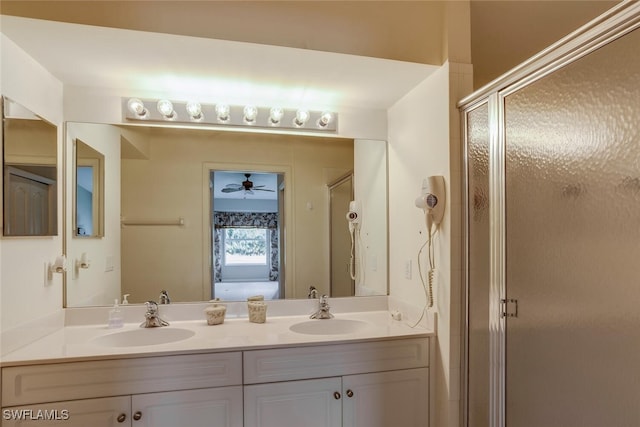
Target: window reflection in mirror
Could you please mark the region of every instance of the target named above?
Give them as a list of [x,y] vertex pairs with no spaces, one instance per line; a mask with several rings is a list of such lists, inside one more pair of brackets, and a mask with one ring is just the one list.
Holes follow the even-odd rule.
[[57,127],[43,120],[27,109],[3,96],[2,101],[3,130],[2,134],[3,150],[3,236],[48,236],[57,235]]
[[104,155],[77,138],[74,143],[75,153],[75,171],[74,236],[79,237],[104,237]]

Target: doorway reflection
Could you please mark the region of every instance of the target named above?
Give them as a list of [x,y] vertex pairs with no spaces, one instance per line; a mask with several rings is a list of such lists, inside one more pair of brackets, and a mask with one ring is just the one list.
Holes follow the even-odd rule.
[[282,215],[280,208],[279,198],[283,192],[278,191],[279,185],[283,180],[283,174],[242,171],[211,171],[210,177],[212,196],[211,220],[212,240],[212,295],[223,300],[243,300],[252,295],[262,295],[267,299],[277,299],[282,297],[280,267]]

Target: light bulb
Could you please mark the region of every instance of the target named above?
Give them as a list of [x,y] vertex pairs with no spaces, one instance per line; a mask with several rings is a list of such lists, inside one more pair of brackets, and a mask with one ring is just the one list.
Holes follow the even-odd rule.
[[319,127],[326,127],[333,119],[333,115],[332,113],[327,111],[328,112],[323,112],[317,123]]
[[284,112],[282,108],[278,107],[274,107],[270,109],[270,124],[275,126],[279,124],[284,114]]
[[140,99],[136,98],[130,98],[127,104],[129,110],[135,115],[140,117],[144,117],[147,115],[147,111],[145,107],[143,102]]
[[297,109],[296,115],[293,122],[296,127],[300,127],[304,126],[309,117],[309,112],[306,110],[299,109],[298,111]]
[[175,112],[173,108],[173,104],[169,100],[163,99],[157,102],[157,109],[160,114],[166,119],[171,119],[175,118]]
[[244,107],[244,121],[249,124],[253,124],[257,118],[258,110],[255,106],[249,105]]
[[217,104],[215,108],[216,113],[218,121],[221,122],[226,122],[229,120],[230,116],[230,108],[228,105],[224,104]]
[[200,103],[195,101],[191,101],[186,104],[186,110],[191,119],[191,120],[198,121],[203,119],[202,108]]

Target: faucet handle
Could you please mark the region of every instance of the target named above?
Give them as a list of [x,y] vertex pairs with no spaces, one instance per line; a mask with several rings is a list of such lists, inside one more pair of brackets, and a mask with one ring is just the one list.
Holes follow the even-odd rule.
[[166,290],[162,290],[159,297],[159,303],[162,304],[170,304],[170,302],[171,302],[167,291]]
[[154,314],[157,313],[158,309],[158,306],[156,302],[151,300],[146,302],[145,303],[145,304],[147,308],[147,312],[150,313]]
[[309,289],[308,298],[311,299],[316,299],[318,296],[318,292],[315,286],[310,286]]
[[324,294],[323,294],[320,299],[320,304],[324,305],[328,305],[328,295]]

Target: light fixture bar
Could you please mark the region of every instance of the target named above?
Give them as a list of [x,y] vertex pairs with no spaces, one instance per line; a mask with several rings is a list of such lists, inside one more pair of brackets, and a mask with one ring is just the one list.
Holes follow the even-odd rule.
[[[204,125],[212,126],[279,129],[315,131],[326,133],[337,132],[337,113],[324,110],[289,109],[277,107],[259,107],[252,105],[229,105],[222,103],[202,104],[194,101],[184,102],[154,99],[122,98],[122,104],[123,120],[131,122],[143,122]],[[163,101],[164,108],[159,108],[158,101]]]

